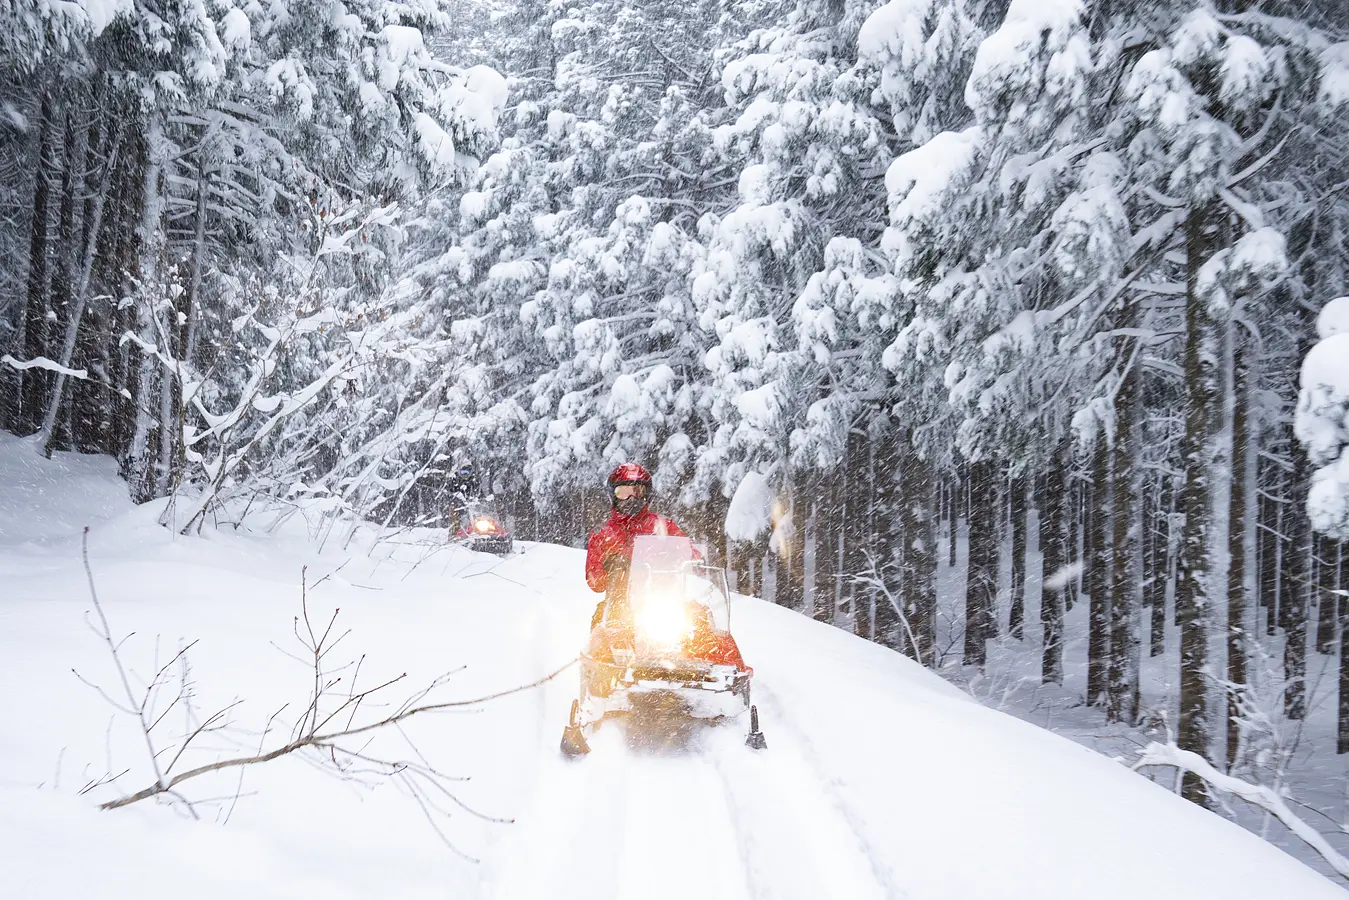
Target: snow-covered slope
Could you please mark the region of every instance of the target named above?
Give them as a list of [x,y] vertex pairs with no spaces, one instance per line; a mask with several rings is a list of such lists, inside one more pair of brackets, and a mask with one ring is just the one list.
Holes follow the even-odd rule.
[[[205,711],[239,699],[231,728],[197,753],[193,764],[278,743],[290,724],[261,739],[262,726],[285,701],[302,706],[312,673],[288,657],[305,565],[312,613],[324,622],[335,606],[352,633],[339,646],[371,682],[406,671],[413,688],[463,665],[437,695],[465,699],[534,680],[569,660],[579,647],[593,603],[574,550],[533,544],[505,562],[445,547],[428,531],[370,549],[370,532],[311,531],[298,515],[268,534],[269,516],[182,539],[155,525],[161,504],[132,509],[105,459],[67,457],[41,462],[29,443],[0,435],[0,816],[0,897],[484,897],[499,898],[715,897],[1102,900],[1114,898],[1343,898],[1342,889],[1246,831],[1181,800],[1116,763],[1031,725],[983,707],[898,655],[770,605],[746,598],[733,611],[735,631],[751,665],[769,748],[760,754],[744,748],[740,724],[636,740],[618,727],[602,727],[588,759],[564,761],[556,744],[575,685],[574,673],[468,712],[410,721],[373,749],[412,756],[411,743],[441,772],[471,778],[453,789],[465,805],[513,824],[486,822],[447,802],[450,818],[432,817],[464,860],[442,842],[414,800],[388,781],[343,781],[293,757],[223,774],[182,785],[193,799],[225,797],[192,822],[180,808],[148,802],[108,813],[94,807],[117,789],[76,794],[89,780],[130,767],[118,784],[129,791],[149,783],[144,743],[79,676],[112,690],[118,685],[106,651],[84,622],[91,606],[79,557],[78,528],[89,522],[92,567],[115,632],[136,632],[123,647],[128,663],[147,676],[189,639],[194,702]],[[176,709],[161,727],[184,731]]]

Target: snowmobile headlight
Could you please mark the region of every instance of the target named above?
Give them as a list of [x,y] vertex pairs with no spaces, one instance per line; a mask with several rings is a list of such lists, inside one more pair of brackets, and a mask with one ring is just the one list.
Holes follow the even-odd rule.
[[489,518],[479,518],[474,523],[474,529],[480,533],[491,533],[494,529],[494,524]]
[[678,645],[686,638],[692,629],[692,621],[684,604],[672,602],[645,603],[636,613],[634,622],[638,631],[649,643],[667,646]]

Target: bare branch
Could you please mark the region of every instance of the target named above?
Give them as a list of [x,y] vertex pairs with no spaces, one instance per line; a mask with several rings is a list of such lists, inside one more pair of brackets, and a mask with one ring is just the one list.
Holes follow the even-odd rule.
[[[118,650],[111,637],[111,629],[97,594],[88,555],[88,535],[89,529],[86,525],[82,532],[81,548],[83,565],[86,573],[93,603],[103,628],[103,636],[108,645],[127,696],[128,703],[134,706],[136,701],[132,691],[126,670],[122,663]],[[138,718],[140,719],[149,757],[159,785],[163,786],[164,776],[159,767],[158,756],[142,713]]]

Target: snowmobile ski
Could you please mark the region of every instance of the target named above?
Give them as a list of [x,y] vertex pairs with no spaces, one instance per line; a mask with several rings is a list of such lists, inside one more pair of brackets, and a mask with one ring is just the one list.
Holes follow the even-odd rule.
[[582,756],[589,753],[590,749],[578,720],[579,716],[579,700],[573,700],[568,724],[564,729],[560,746],[563,753],[570,757]]
[[750,730],[746,740],[746,745],[752,749],[757,750],[762,750],[766,749],[766,739],[759,726],[757,706],[751,705],[750,710]]

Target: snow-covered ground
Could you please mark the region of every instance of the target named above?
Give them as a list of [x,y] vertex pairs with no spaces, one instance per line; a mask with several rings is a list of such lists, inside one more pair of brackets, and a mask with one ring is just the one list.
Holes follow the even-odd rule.
[[[331,658],[362,660],[361,685],[408,673],[396,701],[458,669],[432,697],[471,698],[535,680],[576,655],[593,605],[576,550],[528,543],[505,562],[445,546],[437,532],[409,533],[372,546],[372,531],[347,532],[295,515],[272,530],[273,513],[181,538],[156,525],[163,504],[132,508],[107,458],[67,456],[42,462],[29,442],[0,437],[0,860],[0,896],[22,898],[119,897],[536,898],[717,897],[1098,900],[1149,898],[1340,898],[1341,888],[1251,833],[1193,806],[1091,750],[988,707],[894,653],[758,600],[737,600],[732,622],[754,675],[768,748],[760,754],[743,747],[743,723],[652,735],[605,724],[586,759],[564,761],[556,748],[576,679],[572,670],[540,688],[453,713],[416,718],[374,740],[366,753],[420,760],[461,781],[448,784],[457,802],[502,822],[475,817],[441,794],[448,817],[424,810],[400,783],[358,773],[338,779],[320,761],[299,754],[182,783],[202,818],[194,822],[181,803],[146,802],[104,813],[95,804],[152,782],[143,736],[84,680],[115,694],[121,687],[106,648],[86,623],[92,606],[79,556],[79,529],[90,524],[90,558],[100,596],[129,665],[145,678],[188,642],[193,705],[205,713],[237,700],[228,730],[210,735],[186,766],[283,743],[312,686],[312,670],[291,658],[304,566],[311,618],[325,623],[335,607],[349,629]],[[177,706],[157,729],[169,739],[193,726]],[[81,786],[126,769],[115,784],[80,795]],[[265,723],[287,702],[268,736]]]
[[[1147,744],[1174,740],[1166,722],[1174,716],[1179,668],[1174,604],[1168,587],[1165,654],[1148,656],[1151,608],[1142,608],[1141,689],[1142,721],[1136,725],[1106,722],[1104,709],[1086,705],[1089,595],[1082,593],[1065,618],[1064,685],[1041,684],[1041,625],[1039,619],[1041,556],[1036,538],[1038,524],[1032,512],[1028,529],[1025,633],[1022,641],[1006,635],[1011,577],[1011,548],[1005,539],[1000,549],[999,637],[988,644],[988,662],[983,672],[960,665],[967,543],[963,526],[958,536],[956,566],[949,566],[945,553],[940,555],[938,582],[940,673],[986,706],[1009,713],[1119,761],[1132,763]],[[1251,661],[1255,706],[1269,714],[1268,730],[1251,738],[1258,744],[1255,764],[1239,774],[1245,779],[1285,790],[1294,813],[1322,834],[1339,854],[1349,852],[1349,793],[1349,759],[1336,753],[1336,711],[1338,656],[1315,652],[1316,613],[1313,609],[1309,630],[1307,716],[1301,723],[1282,718],[1282,636],[1267,638],[1268,659]],[[1219,795],[1220,813],[1266,839],[1339,883],[1339,877],[1319,854],[1265,811],[1227,795]],[[1226,659],[1225,636],[1216,628],[1208,650],[1214,666],[1223,667]],[[1174,787],[1177,773],[1171,768],[1145,769],[1142,773],[1165,786]],[[1226,716],[1225,697],[1215,691],[1211,699],[1212,714],[1216,722]],[[1214,614],[1219,622],[1227,614],[1224,608]]]

